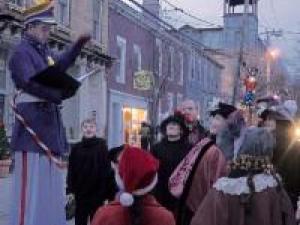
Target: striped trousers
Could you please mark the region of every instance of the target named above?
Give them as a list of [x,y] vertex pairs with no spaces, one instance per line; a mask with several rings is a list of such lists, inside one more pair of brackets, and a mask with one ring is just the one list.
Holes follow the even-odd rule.
[[13,187],[12,194],[13,206],[11,210],[10,221],[10,225],[66,225],[66,222],[64,208],[65,203],[63,179],[63,173],[57,166],[50,162],[46,156],[41,154],[28,152],[15,152],[15,168],[13,174]]

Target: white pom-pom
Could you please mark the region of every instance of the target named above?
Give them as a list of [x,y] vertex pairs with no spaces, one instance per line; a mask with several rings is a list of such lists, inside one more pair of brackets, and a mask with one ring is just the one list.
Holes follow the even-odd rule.
[[134,198],[132,194],[125,192],[121,194],[119,199],[122,206],[127,207],[128,207],[132,206],[134,202]]

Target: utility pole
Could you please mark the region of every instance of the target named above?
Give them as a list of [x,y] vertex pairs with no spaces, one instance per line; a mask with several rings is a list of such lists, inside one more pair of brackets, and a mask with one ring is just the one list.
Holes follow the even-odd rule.
[[236,75],[234,81],[234,87],[232,100],[232,104],[235,105],[238,93],[239,93],[239,82],[241,75],[241,66],[243,62],[244,58],[243,55],[244,50],[245,34],[246,16],[247,16],[249,8],[249,0],[245,0],[245,6],[243,14],[242,23],[240,29],[241,38],[240,43],[239,55],[237,65],[236,71]]

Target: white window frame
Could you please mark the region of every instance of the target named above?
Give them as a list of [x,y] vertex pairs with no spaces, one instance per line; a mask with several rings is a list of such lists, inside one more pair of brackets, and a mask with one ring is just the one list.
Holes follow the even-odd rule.
[[[142,51],[140,46],[136,44],[134,44],[133,47],[134,54],[133,54],[135,58],[136,54],[138,57],[138,66],[137,70],[140,71],[142,70]],[[133,71],[136,72],[138,71]]]
[[192,79],[192,55],[191,53],[188,57],[188,65],[187,63],[188,67],[188,80],[191,81]]
[[171,70],[169,75],[168,73],[169,77],[168,75],[169,80],[173,81],[174,79],[174,71],[175,73],[174,68],[174,47],[170,46],[169,48],[170,60],[170,64],[172,65],[168,65],[170,68]]
[[159,124],[161,122],[162,118],[162,113],[163,115],[162,110],[162,101],[160,98],[158,101],[158,112]]
[[127,42],[126,39],[120,36],[117,36],[117,46],[120,47],[121,50],[120,53],[119,65],[118,66],[120,67],[119,72],[120,73],[116,75],[116,81],[119,83],[125,83],[126,69],[126,46]]
[[[66,7],[67,13],[63,12],[62,14],[61,1],[64,1],[62,0],[57,0],[57,17],[59,25],[66,26],[70,26],[70,0],[65,0],[66,2]],[[61,16],[63,15],[63,20]]]
[[203,85],[203,87],[206,91],[207,87],[207,80],[208,68],[207,64],[208,66],[207,60],[208,59],[204,58],[204,68],[203,66],[204,70]]
[[21,0],[19,4],[18,1],[19,0],[10,0],[9,4],[10,2],[11,4],[11,6],[14,7],[15,5],[16,8],[23,7],[25,6],[26,0]]
[[195,62],[195,66],[196,78],[197,82],[200,82],[201,77],[200,70],[201,65],[199,59],[198,55],[196,55]]
[[179,71],[179,85],[183,86],[181,85],[183,85],[184,73],[184,56],[182,52],[180,52],[179,55],[179,68],[180,66]]
[[197,106],[198,108],[197,107],[198,115],[198,119],[201,119],[202,113],[201,100],[197,102]]
[[192,68],[191,73],[191,79],[192,81],[196,80],[196,55],[194,51],[192,53],[192,59],[191,64]]
[[209,89],[213,91],[214,90],[213,87],[213,66],[211,62],[209,60],[208,67],[208,75],[209,85]]
[[200,80],[201,84],[201,87],[204,88],[205,76],[205,59],[202,55],[201,58],[201,82]]
[[160,39],[156,39],[156,45],[158,49],[158,76],[161,77],[162,75],[163,62],[162,51],[162,41]]
[[168,109],[168,113],[172,113],[174,109],[174,93],[168,92],[167,95]]
[[7,59],[4,53],[3,56],[1,53],[0,55],[0,70],[2,74],[3,72],[3,82],[5,83],[1,84],[0,82],[0,90],[6,91],[8,85],[7,84]]
[[[92,24],[93,34],[93,39],[95,39],[97,41],[101,42],[102,40],[102,22],[103,6],[103,1],[101,0],[93,0],[92,6],[93,6],[92,20],[93,26]],[[98,4],[97,2],[99,2],[99,6],[100,6],[99,11],[99,18],[96,20],[95,19],[94,10],[96,9],[94,8],[96,4]],[[97,31],[96,31],[94,26],[95,22],[95,21],[97,21],[97,23],[99,27],[98,33]]]
[[183,102],[183,94],[179,93],[177,93],[177,99],[176,103],[177,107]]

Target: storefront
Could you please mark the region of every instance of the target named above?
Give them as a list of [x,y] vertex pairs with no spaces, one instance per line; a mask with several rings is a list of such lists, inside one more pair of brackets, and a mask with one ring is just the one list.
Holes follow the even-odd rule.
[[118,146],[124,144],[128,144],[136,146],[140,146],[141,139],[140,134],[141,128],[141,124],[143,121],[147,121],[148,117],[147,101],[144,98],[126,94],[111,90],[110,93],[109,121],[108,140],[109,147],[113,147]]
[[144,109],[125,107],[122,108],[123,116],[123,129],[124,143],[136,146],[140,146],[141,140],[141,135],[140,137],[141,129],[141,124],[143,121],[147,121],[147,111]]

